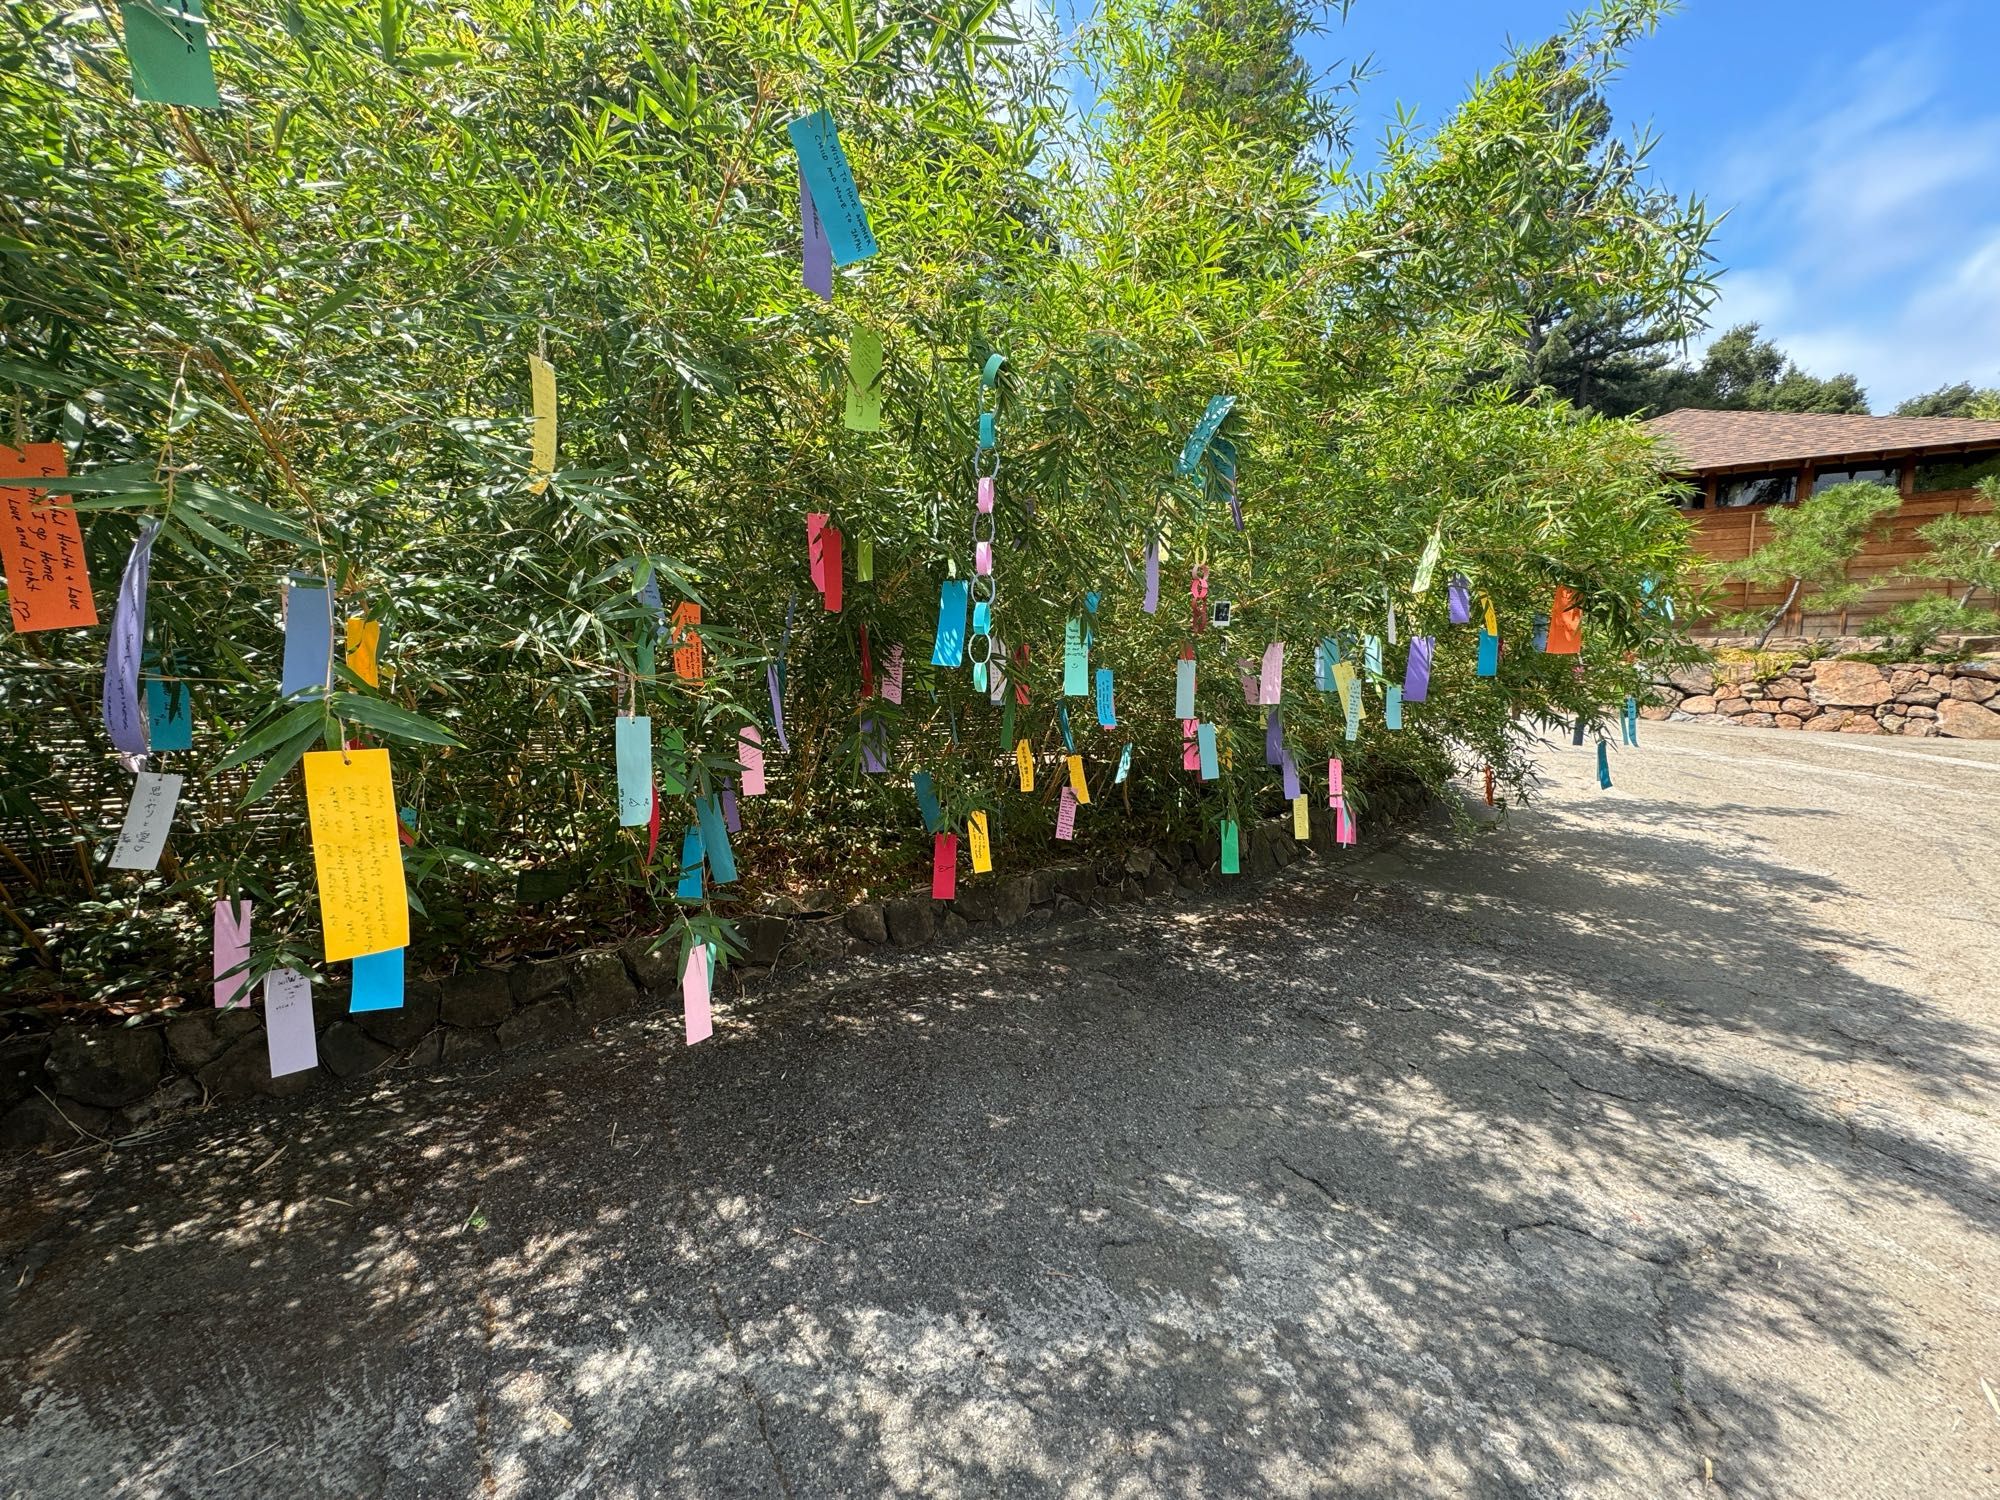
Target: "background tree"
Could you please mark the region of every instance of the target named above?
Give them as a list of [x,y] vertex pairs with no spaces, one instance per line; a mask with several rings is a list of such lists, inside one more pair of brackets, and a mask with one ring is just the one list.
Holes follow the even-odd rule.
[[1647,406],[1653,412],[1689,407],[1704,409],[1867,414],[1867,395],[1853,375],[1844,373],[1822,379],[1804,371],[1771,341],[1759,337],[1759,324],[1749,323],[1734,326],[1711,342],[1698,366],[1662,370]]
[[1847,568],[1864,543],[1880,531],[1880,524],[1900,506],[1900,496],[1893,487],[1862,482],[1837,485],[1815,493],[1794,505],[1773,507],[1767,514],[1768,539],[1746,558],[1720,570],[1721,579],[1788,590],[1775,613],[1748,610],[1723,619],[1725,628],[1762,630],[1756,645],[1760,650],[1795,603],[1808,612],[1831,612],[1850,606],[1866,593],[1866,584],[1848,580]]
[[2000,477],[1990,476],[1979,483],[1980,493],[1997,509],[1978,514],[1962,513],[1938,517],[1917,529],[1930,551],[1920,564],[1919,576],[1959,590],[1956,595],[1936,594],[1908,602],[1891,612],[1884,623],[1915,653],[1929,648],[1942,634],[1972,635],[2000,632],[2000,500]]
[[1905,400],[1896,407],[1893,415],[1905,417],[1949,417],[2000,420],[2000,389],[1975,387],[1970,382],[1960,381]]

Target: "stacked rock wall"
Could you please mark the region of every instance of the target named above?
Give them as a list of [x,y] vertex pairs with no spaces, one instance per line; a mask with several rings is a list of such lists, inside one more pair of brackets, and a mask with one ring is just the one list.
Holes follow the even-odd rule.
[[2000,740],[2000,658],[1946,664],[1913,662],[1886,665],[1830,658],[1804,661],[1768,656],[1752,660],[1674,669],[1655,680],[1651,703],[1641,708],[1643,717],[1816,732]]

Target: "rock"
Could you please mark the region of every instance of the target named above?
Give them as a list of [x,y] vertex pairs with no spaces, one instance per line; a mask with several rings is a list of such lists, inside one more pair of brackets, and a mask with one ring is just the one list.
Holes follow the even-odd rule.
[[507,1053],[548,1044],[574,1036],[580,1030],[575,1006],[566,1001],[555,1001],[517,1011],[497,1028],[497,1038],[500,1048]]
[[109,1026],[71,1023],[55,1029],[44,1066],[52,1092],[107,1110],[136,1101],[155,1089],[165,1069],[166,1050],[160,1026]]
[[69,1101],[59,1104],[36,1093],[0,1116],[0,1148],[23,1149],[46,1145],[63,1146],[85,1142],[89,1135],[105,1136],[110,1131],[112,1118],[111,1111]]
[[1788,676],[1770,683],[1769,696],[1779,700],[1805,700],[1809,698],[1809,694],[1801,682]]
[[1783,703],[1774,698],[1760,698],[1752,701],[1751,706],[1754,711],[1765,714],[1773,714],[1780,711]]
[[880,904],[871,902],[858,904],[848,909],[844,915],[843,920],[846,930],[856,938],[866,943],[881,944],[888,942],[889,936],[883,908]]
[[1809,732],[1837,732],[1843,728],[1851,716],[1847,710],[1831,710],[1821,713],[1805,722],[1803,728]]
[[1937,737],[1939,733],[1938,725],[1934,721],[1913,719],[1906,722],[1900,732],[1906,737]]
[[1156,897],[1164,895],[1175,887],[1176,879],[1176,872],[1164,864],[1156,863],[1154,867],[1141,882],[1142,893],[1148,897]]
[[1899,696],[1912,689],[1925,686],[1929,681],[1929,673],[1921,669],[1910,667],[1898,667],[1891,670],[1888,680],[1891,692]]
[[1899,733],[1906,721],[1903,716],[1892,713],[1884,713],[1876,720],[1885,733]]
[[1143,880],[1150,872],[1157,862],[1157,856],[1149,848],[1139,847],[1129,851],[1123,863],[1123,873],[1136,879]]
[[971,930],[971,924],[963,917],[947,907],[938,917],[938,930],[941,936],[949,940],[955,940]]
[[197,1072],[246,1034],[261,1028],[261,1020],[255,1007],[207,1008],[180,1012],[167,1023],[164,1033],[169,1055],[176,1066],[187,1072]]
[[1726,717],[1733,717],[1749,712],[1749,700],[1739,697],[1722,698],[1717,704],[1715,711]]
[[1680,711],[1691,715],[1700,714],[1711,714],[1717,711],[1718,700],[1712,696],[1691,696],[1681,701]]
[[320,1063],[336,1076],[344,1079],[358,1077],[374,1070],[394,1055],[394,1049],[372,1037],[353,1021],[335,1022],[319,1039]]
[[1752,712],[1741,715],[1737,722],[1744,727],[1775,727],[1775,716],[1767,712]]
[[416,1042],[409,1050],[406,1060],[410,1067],[418,1069],[435,1068],[441,1060],[444,1036],[448,1033],[435,1029]]
[[1954,697],[1940,702],[1937,709],[1939,730],[1945,736],[1964,739],[2000,740],[2000,714],[1978,704]]
[[1057,871],[1057,891],[1081,903],[1088,903],[1096,890],[1098,882],[1095,872],[1087,867],[1080,866]]
[[1901,712],[1903,717],[1913,719],[1935,720],[1938,716],[1938,710],[1933,707],[1927,707],[1919,705],[1902,706]]
[[952,909],[966,921],[1011,926],[1028,910],[1031,885],[1024,877],[995,882],[990,882],[962,889]]
[[1040,906],[1052,903],[1058,892],[1057,873],[1053,868],[1044,868],[1033,871],[1030,877],[1032,884],[1031,905]]
[[1842,728],[1840,732],[1845,734],[1876,735],[1882,732],[1881,727],[1872,716],[1856,714]]
[[1664,721],[1670,718],[1674,710],[1668,706],[1660,705],[1647,705],[1640,708],[1639,713],[1641,718],[1650,721]]
[[1810,691],[1813,700],[1824,705],[1852,707],[1872,707],[1887,701],[1890,695],[1889,684],[1881,669],[1869,663],[1829,660],[1817,663]]
[[1715,686],[1715,674],[1712,668],[1700,665],[1671,668],[1666,675],[1666,681],[1682,692],[1693,695],[1709,695]]
[[573,978],[572,966],[566,960],[555,959],[516,965],[507,974],[510,997],[515,1007],[539,1003],[563,991]]
[[1780,713],[1774,716],[1774,727],[1786,730],[1799,730],[1804,722],[1797,715],[1789,713]]
[[405,1003],[401,1008],[354,1013],[348,1018],[372,1038],[397,1051],[410,1047],[437,1025],[440,1011],[441,993],[439,986],[426,981],[416,981],[406,985]]
[[622,959],[616,952],[601,951],[581,955],[573,961],[571,986],[576,1013],[584,1027],[591,1027],[632,1010],[637,1003],[638,993]]
[[303,1092],[310,1087],[316,1076],[316,1069],[273,1078],[270,1072],[267,1040],[261,1031],[237,1042],[197,1074],[199,1081],[212,1097],[239,1098],[259,1094],[276,1097],[289,1097]]
[[24,1034],[0,1040],[0,1113],[24,1099],[34,1096],[34,1089],[43,1079],[44,1063],[49,1051],[50,1039],[46,1034]]
[[2000,694],[2000,683],[1968,675],[1956,675],[1951,680],[1949,691],[1951,697],[1956,700],[1967,701],[1977,704],[1985,704]]
[[936,933],[937,921],[935,904],[929,897],[910,897],[892,900],[884,904],[884,916],[891,941],[898,947],[913,947],[929,941]]
[[771,916],[749,915],[736,919],[737,932],[744,948],[744,962],[755,965],[770,966],[776,964],[793,938],[792,923],[782,918]]
[[440,1010],[441,1018],[450,1025],[468,1028],[493,1027],[513,1014],[513,1004],[508,976],[503,972],[484,969],[476,969],[445,981]]
[[653,995],[670,996],[678,990],[678,978],[675,968],[679,945],[671,941],[655,951],[652,937],[640,937],[627,942],[620,950],[623,960],[641,988]]
[[455,1030],[444,1033],[441,1058],[445,1064],[455,1066],[496,1061],[501,1057],[501,1046],[493,1032],[486,1030]]
[[1928,687],[1906,689],[1896,694],[1896,703],[1907,705],[1934,706],[1944,697],[1938,690]]

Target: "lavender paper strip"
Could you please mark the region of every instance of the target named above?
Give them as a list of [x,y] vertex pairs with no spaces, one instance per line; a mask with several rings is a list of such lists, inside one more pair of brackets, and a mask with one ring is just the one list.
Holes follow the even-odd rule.
[[832,250],[803,171],[799,175],[799,202],[802,231],[803,278],[805,285],[826,300],[832,300],[833,255]]
[[721,788],[721,805],[726,830],[731,833],[741,833],[741,819],[733,780],[725,779]]
[[144,635],[151,552],[162,523],[151,519],[142,525],[121,579],[112,622],[102,695],[103,720],[114,748],[129,755],[146,755],[148,747],[145,721],[139,694],[139,675]]
[[884,757],[881,736],[873,716],[864,716],[860,723],[859,737],[861,759],[864,772],[871,774],[881,774],[887,772],[887,765]]
[[1461,625],[1471,622],[1472,608],[1469,581],[1462,575],[1453,575],[1448,585],[1449,623]]
[[1292,754],[1286,749],[1281,752],[1282,757],[1280,764],[1283,792],[1285,799],[1289,802],[1299,797],[1301,792],[1298,768]]
[[1281,765],[1284,756],[1282,723],[1278,711],[1272,708],[1267,714],[1267,723],[1265,749],[1265,763],[1270,766]]
[[1151,614],[1157,612],[1160,583],[1160,550],[1158,542],[1148,543],[1145,554],[1145,592],[1142,608],[1144,613]]
[[1412,637],[1409,643],[1402,693],[1403,700],[1408,703],[1425,701],[1433,658],[1434,638],[1429,636]]

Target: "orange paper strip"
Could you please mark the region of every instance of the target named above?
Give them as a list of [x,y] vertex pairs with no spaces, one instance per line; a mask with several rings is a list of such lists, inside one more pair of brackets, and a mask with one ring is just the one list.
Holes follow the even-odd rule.
[[40,482],[67,476],[66,451],[62,443],[31,443],[18,450],[0,444],[0,481],[25,477],[38,482],[31,487],[0,485],[0,566],[4,566],[14,627],[20,633],[94,625],[98,622],[79,525],[68,496],[49,496]]

